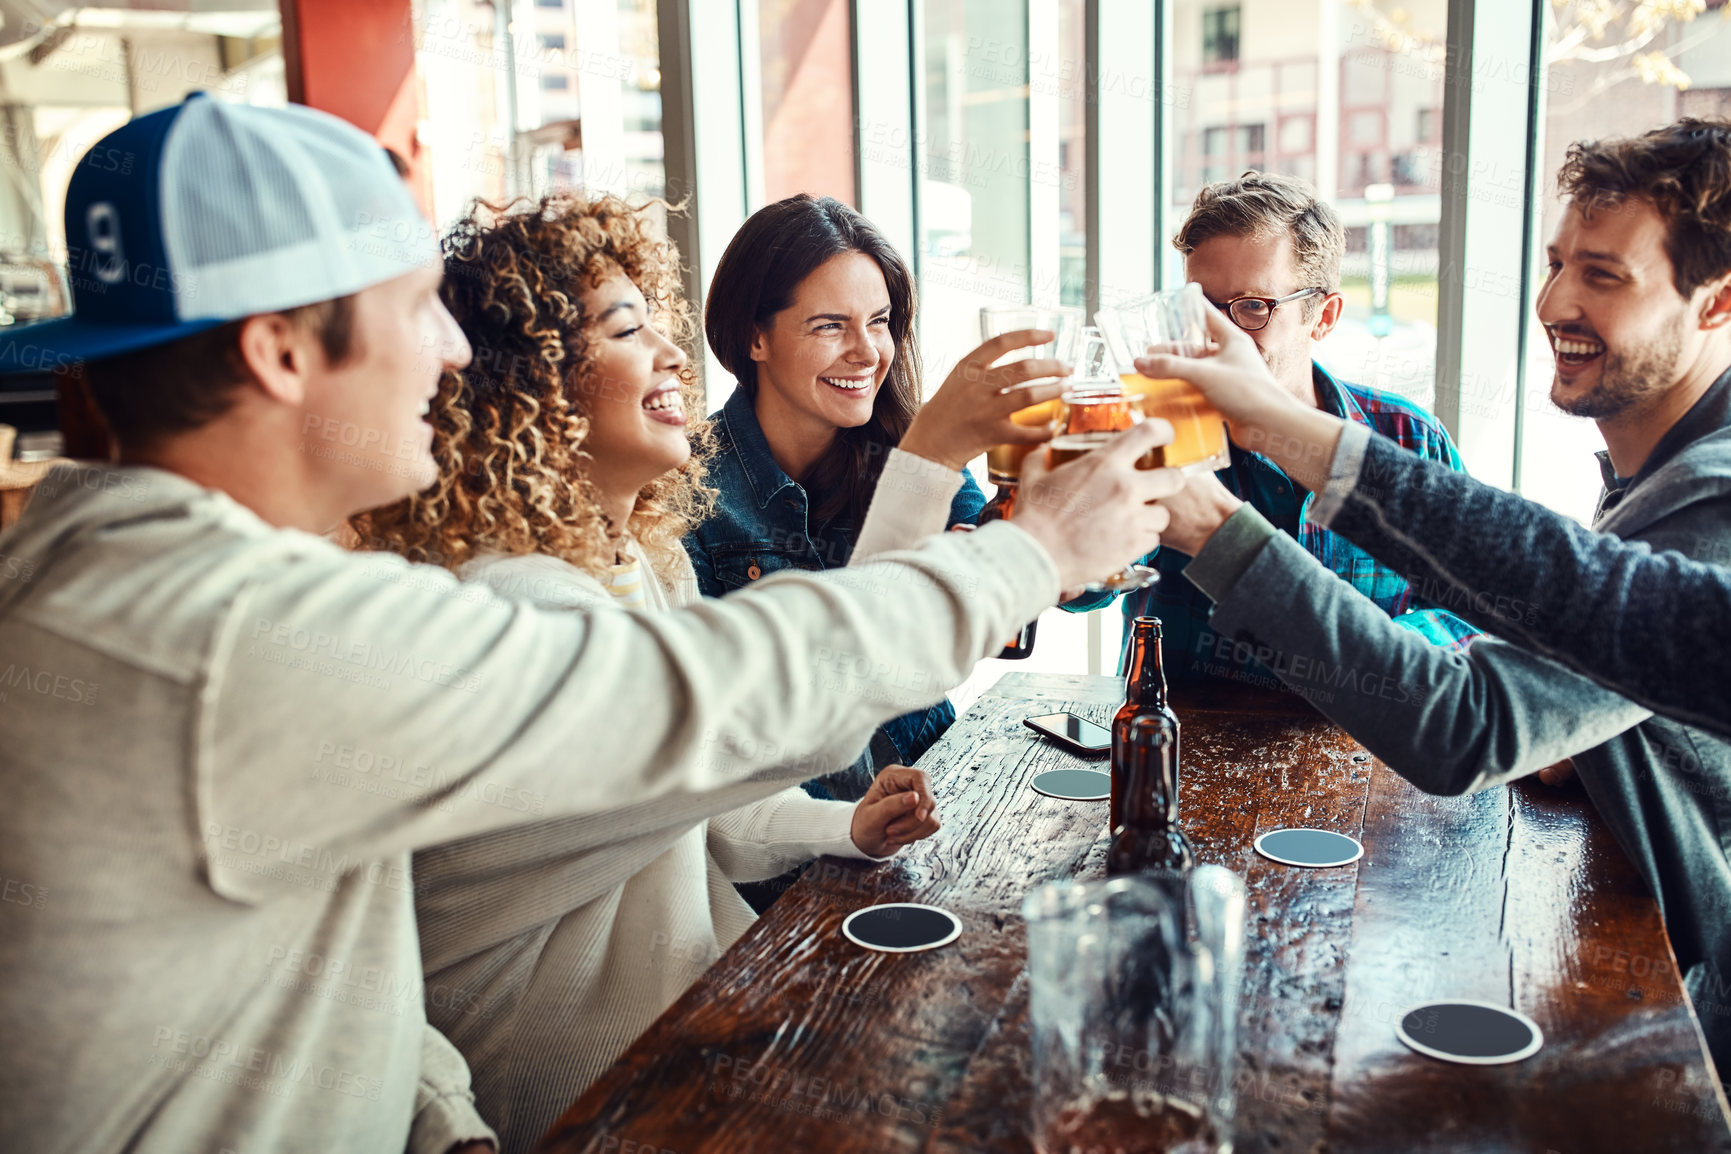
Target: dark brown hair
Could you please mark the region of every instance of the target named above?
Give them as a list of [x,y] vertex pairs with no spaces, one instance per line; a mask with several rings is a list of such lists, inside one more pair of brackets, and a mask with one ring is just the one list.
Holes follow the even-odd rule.
[[882,273],[892,303],[889,324],[896,356],[874,402],[871,420],[859,427],[838,429],[835,441],[801,481],[809,494],[814,523],[841,518],[858,529],[890,448],[897,446],[917,413],[921,396],[919,357],[913,324],[918,301],[911,271],[890,243],[864,216],[833,198],[800,194],[759,209],[739,230],[720,259],[707,297],[704,328],[715,357],[755,403],[758,380],[751,349],[755,334],[771,325],[776,314],[790,307],[799,285],[827,260],[852,251],[871,257]]
[[[584,447],[589,429],[585,398],[609,387],[592,372],[593,342],[582,294],[615,275],[625,275],[642,292],[658,330],[688,350],[696,329],[681,289],[679,253],[656,228],[650,211],[609,195],[594,199],[560,194],[509,206],[477,202],[443,240],[446,268],[442,297],[475,353],[467,368],[443,373],[431,412],[438,479],[423,492],[350,520],[365,549],[385,549],[454,570],[482,553],[553,555],[591,573],[602,573],[615,556],[591,475],[594,463]],[[670,588],[685,556],[679,539],[711,508],[713,492],[702,483],[711,441],[706,426],[694,424],[692,457],[640,489],[627,527],[647,554],[658,578]],[[678,376],[687,412],[701,411],[695,370],[688,364]]]
[[1602,207],[1616,207],[1632,197],[1652,202],[1667,226],[1666,250],[1673,267],[1673,283],[1681,296],[1689,297],[1695,289],[1731,271],[1731,120],[1686,118],[1639,136],[1572,143],[1558,174],[1558,191],[1586,215]]
[[[253,378],[238,344],[246,318],[237,319],[169,343],[85,364],[89,393],[116,441],[124,447],[142,447],[165,437],[194,430],[222,416],[232,407],[235,390]],[[340,365],[355,355],[353,295],[281,311],[282,315],[315,336],[330,365]]]
[[[1187,256],[1204,242],[1220,236],[1264,238],[1286,237],[1291,240],[1301,288],[1319,287],[1331,292],[1337,291],[1345,245],[1344,226],[1334,209],[1318,197],[1315,188],[1300,178],[1251,170],[1237,178],[1203,186],[1172,242],[1177,251]],[[1322,298],[1311,297],[1304,305],[1309,316]]]

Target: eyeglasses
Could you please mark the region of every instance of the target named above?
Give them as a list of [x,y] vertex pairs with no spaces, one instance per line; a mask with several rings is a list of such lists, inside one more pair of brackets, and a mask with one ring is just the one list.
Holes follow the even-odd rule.
[[1216,306],[1227,313],[1240,328],[1246,331],[1258,331],[1269,323],[1276,306],[1319,293],[1326,294],[1327,290],[1319,287],[1311,287],[1277,298],[1243,296]]

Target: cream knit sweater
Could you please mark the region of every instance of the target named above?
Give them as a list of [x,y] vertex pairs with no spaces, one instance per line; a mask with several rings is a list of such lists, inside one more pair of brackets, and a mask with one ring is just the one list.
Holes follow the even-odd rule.
[[[742,806],[705,821],[677,802],[648,803],[597,817],[557,819],[476,837],[417,853],[414,866],[428,1017],[468,1058],[478,1110],[499,1134],[504,1152],[527,1151],[563,1110],[753,922],[753,913],[730,883],[773,877],[822,854],[865,859],[850,838],[853,804],[813,800],[797,787],[741,786]],[[887,462],[853,558],[861,560],[941,530],[961,475],[896,450]],[[549,608],[610,608],[614,601],[595,577],[554,558],[532,556],[478,558],[461,575]],[[651,613],[666,612],[701,600],[689,561],[668,579],[644,581]],[[851,743],[824,752],[811,768],[814,776],[851,763],[860,751]],[[647,571],[648,561],[633,541],[628,546]]]

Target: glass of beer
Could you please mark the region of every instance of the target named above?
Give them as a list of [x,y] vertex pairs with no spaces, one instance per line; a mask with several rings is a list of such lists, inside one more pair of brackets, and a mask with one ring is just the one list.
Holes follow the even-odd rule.
[[1042,1154],[1069,1154],[1073,1151],[1122,1151],[1128,1154],[1217,1154],[1231,1147],[1235,1107],[1234,1085],[1235,1035],[1244,953],[1245,884],[1222,866],[1202,865],[1190,871],[1154,871],[1102,881],[1048,883],[1029,891],[1022,905],[1029,951],[1033,1146]]
[[1230,463],[1224,419],[1199,390],[1181,378],[1153,379],[1142,376],[1134,367],[1134,359],[1157,351],[1199,356],[1206,348],[1206,304],[1199,285],[1191,282],[1180,289],[1164,291],[1114,309],[1098,309],[1094,320],[1104,335],[1126,391],[1138,399],[1143,415],[1167,419],[1174,428],[1174,441],[1166,447],[1166,463],[1189,474],[1226,468]]
[[[1003,333],[1027,329],[1043,329],[1054,333],[1054,339],[1045,343],[1014,350],[995,363],[1002,364],[1028,359],[1053,358],[1073,364],[1084,321],[1083,309],[1064,307],[1009,306],[981,308],[980,327],[982,341]],[[1035,445],[997,445],[988,450],[987,463],[991,481],[999,485],[1018,483],[1022,462]],[[1061,418],[1061,403],[1055,399],[1019,410],[1011,418],[1016,424],[1028,427],[1054,427]]]
[[[1048,467],[1057,468],[1109,443],[1117,435],[1145,419],[1131,398],[1114,379],[1084,379],[1061,397],[1064,410],[1063,427],[1046,446]],[[1087,591],[1120,593],[1152,585],[1159,580],[1158,571],[1146,565],[1133,564],[1101,581],[1084,586]],[[1137,461],[1136,468],[1151,469],[1162,465],[1162,447],[1155,447]]]

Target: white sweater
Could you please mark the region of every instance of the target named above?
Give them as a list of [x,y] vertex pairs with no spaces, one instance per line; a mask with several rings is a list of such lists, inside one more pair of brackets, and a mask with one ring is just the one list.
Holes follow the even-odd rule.
[[[499,1133],[504,1152],[525,1151],[594,1079],[750,926],[755,916],[730,883],[769,878],[823,854],[866,859],[849,836],[854,804],[815,800],[795,786],[705,820],[657,802],[596,819],[558,819],[434,848],[415,855],[417,914],[425,957],[428,1017],[468,1058],[479,1111]],[[886,467],[853,557],[862,560],[942,529],[961,475],[897,450]],[[556,558],[529,556],[480,558],[461,575],[547,608],[619,609],[596,578]],[[652,578],[645,554],[631,541],[629,548],[644,570],[649,613],[665,613],[702,600],[686,558],[667,584]],[[821,757],[849,765],[861,750],[858,735],[842,735]]]
[[[0,1037],[25,1041],[0,1049],[0,1151],[156,1154],[235,1150],[387,1152],[446,1152],[470,1110],[462,1059],[426,1026],[422,973],[409,852],[541,819],[589,814],[598,844],[610,841],[634,805],[692,824],[810,777],[806,762],[850,731],[860,745],[883,720],[931,703],[1058,593],[1058,571],[1039,543],[1010,524],[922,541],[918,548],[846,572],[778,574],[732,596],[668,613],[549,611],[384,554],[349,554],[309,534],[272,528],[227,497],[157,469],[94,467],[55,469],[0,546],[28,578],[0,582],[0,779],[12,787],[0,809],[0,876],[27,887],[34,904],[0,903]],[[497,899],[568,912],[577,887],[616,887],[642,866],[597,854],[595,867],[574,863],[545,890],[501,886]]]

